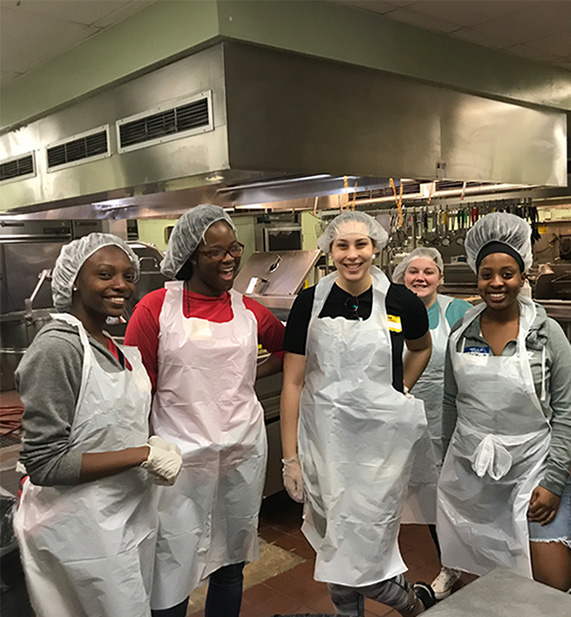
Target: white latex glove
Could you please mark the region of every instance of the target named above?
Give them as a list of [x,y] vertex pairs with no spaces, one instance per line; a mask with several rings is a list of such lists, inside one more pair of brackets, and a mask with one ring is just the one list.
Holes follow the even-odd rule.
[[407,386],[404,386],[404,393],[405,397],[409,399],[413,399],[415,398],[414,395],[411,394],[410,391]]
[[289,459],[282,459],[283,466],[282,470],[282,474],[284,486],[289,496],[295,501],[299,503],[304,503],[304,488],[301,468],[297,454],[295,456]]
[[175,452],[180,455],[181,454],[181,450],[176,444],[165,441],[164,439],[157,435],[153,435],[147,440],[147,445],[164,449],[168,451]]
[[173,485],[179,475],[182,465],[182,459],[179,448],[175,444],[171,444],[156,436],[152,436],[147,443],[150,449],[148,459],[142,463],[141,467],[145,469],[152,475],[155,482],[162,485]]

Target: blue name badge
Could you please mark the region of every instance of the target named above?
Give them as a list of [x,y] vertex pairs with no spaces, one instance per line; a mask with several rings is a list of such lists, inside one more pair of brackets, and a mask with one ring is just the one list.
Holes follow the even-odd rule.
[[464,348],[463,353],[482,357],[483,356],[490,356],[490,348],[487,346],[468,346]]

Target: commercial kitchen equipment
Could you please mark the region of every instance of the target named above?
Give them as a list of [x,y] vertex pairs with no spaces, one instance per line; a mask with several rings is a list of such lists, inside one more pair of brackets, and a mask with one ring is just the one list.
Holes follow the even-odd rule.
[[[53,311],[49,273],[53,267],[63,244],[71,238],[69,221],[60,221],[54,229],[61,230],[54,235],[26,233],[15,236],[0,236],[0,271],[2,278],[2,313],[0,317],[0,393],[14,389],[14,373],[25,351],[41,328],[51,320],[50,315]],[[162,287],[166,279],[160,271],[160,262],[163,255],[156,247],[140,242],[129,242],[131,246],[140,259],[141,275],[136,287],[137,293],[130,300],[125,309],[125,318],[122,322],[108,325],[107,330],[119,339],[123,337],[127,321],[137,301],[149,291]],[[35,223],[49,224],[54,222],[44,221]],[[28,232],[31,221],[26,221]],[[101,226],[102,221],[97,221],[97,227]]]
[[[234,282],[234,288],[259,302],[268,308],[282,321],[286,321],[293,302],[319,259],[320,250],[306,250],[259,252],[253,253],[241,269]],[[259,380],[256,384],[256,391],[264,409],[268,440],[268,467],[264,495],[268,496],[282,490],[281,463],[282,459],[279,407],[282,383],[282,373]],[[267,352],[262,351],[259,357],[260,362],[267,356]]]
[[241,269],[234,282],[234,288],[256,300],[268,308],[282,321],[286,321],[290,310],[296,296],[303,287],[305,281],[311,273],[319,258],[320,252],[318,248],[314,250],[293,250],[262,252],[254,252]]
[[[275,182],[287,181],[297,199],[324,195],[308,185],[303,192],[294,190],[300,179],[319,179],[351,175],[347,186],[366,191],[369,179],[402,178],[464,180],[566,187],[566,117],[563,112],[532,108],[457,91],[394,74],[248,44],[227,41],[215,43],[192,54],[87,95],[22,126],[9,127],[0,137],[0,200],[2,208],[18,214],[51,212],[51,218],[142,218],[183,211],[204,201],[230,207],[263,203],[277,199],[270,196]],[[257,185],[254,192],[247,191],[250,184]]]

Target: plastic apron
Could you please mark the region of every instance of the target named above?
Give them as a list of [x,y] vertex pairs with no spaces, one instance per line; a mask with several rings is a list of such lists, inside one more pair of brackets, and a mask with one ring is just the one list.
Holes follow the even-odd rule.
[[422,402],[405,396],[392,387],[392,363],[391,344],[384,299],[390,283],[378,268],[372,268],[373,294],[372,312],[368,319],[351,321],[343,318],[317,318],[338,274],[332,273],[317,284],[308,331],[305,382],[301,395],[298,438],[299,452],[306,492],[303,531],[316,553],[315,580],[355,587],[367,585],[388,579],[406,570],[397,542],[402,509],[411,470],[414,446],[426,424]]
[[197,318],[185,318],[183,312],[183,282],[166,283],[167,291],[160,317],[160,333],[158,357],[158,388],[153,401],[152,424],[156,433],[182,448],[183,468],[175,486],[162,490],[159,508],[159,534],[152,599],[153,609],[165,609],[183,601],[202,580],[222,566],[258,559],[257,524],[265,476],[267,448],[263,409],[254,392],[257,360],[257,324],[254,314],[244,306],[242,294],[230,290],[233,318],[230,322],[216,323]]
[[474,355],[456,351],[458,343],[468,325],[477,318],[485,308],[485,303],[471,309],[465,315],[462,327],[449,338],[454,374],[458,386],[457,405],[457,422],[443,466],[438,487],[437,527],[444,565],[481,575],[500,565],[531,577],[527,511],[531,494],[542,478],[550,441],[550,427],[543,413],[535,391],[525,340],[535,316],[535,306],[531,300],[520,296],[518,300],[520,311],[520,323],[516,354],[512,356]]
[[[104,479],[72,486],[41,487],[26,480],[14,522],[31,599],[38,617],[141,617],[150,616],[150,598],[157,525],[157,490],[145,470],[135,468]],[[148,438],[148,419],[151,397],[151,385],[137,348],[121,347],[133,369],[109,374],[99,366],[81,322],[69,314],[54,314],[53,317],[78,327],[84,352],[81,386],[70,436],[70,448],[86,452],[103,452],[141,446]]]
[[410,393],[423,401],[428,425],[426,430],[415,449],[415,457],[402,518],[402,523],[436,524],[436,489],[442,458],[442,412],[445,353],[450,329],[445,313],[453,298],[439,294],[436,299],[439,313],[439,320],[437,328],[430,331],[432,339],[432,351],[429,363]]

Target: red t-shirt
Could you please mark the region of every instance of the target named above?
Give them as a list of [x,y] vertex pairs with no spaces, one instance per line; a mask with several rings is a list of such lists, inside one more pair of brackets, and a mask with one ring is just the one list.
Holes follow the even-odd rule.
[[132,371],[132,367],[130,363],[126,357],[124,357],[123,353],[119,354],[119,350],[114,341],[110,338],[106,336],[107,346],[108,350],[109,350],[119,363],[123,365],[126,370]]
[[[159,320],[167,289],[163,288],[149,293],[140,300],[136,306],[128,324],[125,336],[125,344],[138,347],[153,387],[153,393],[156,389],[158,372],[157,359],[160,327]],[[186,318],[193,317],[204,319],[214,323],[224,323],[232,320],[233,316],[230,294],[226,292],[216,298],[190,292],[185,289],[183,293],[183,313]],[[244,296],[244,306],[253,313],[258,325],[258,341],[264,349],[283,358],[282,348],[285,328],[283,324],[264,306],[252,299]]]

